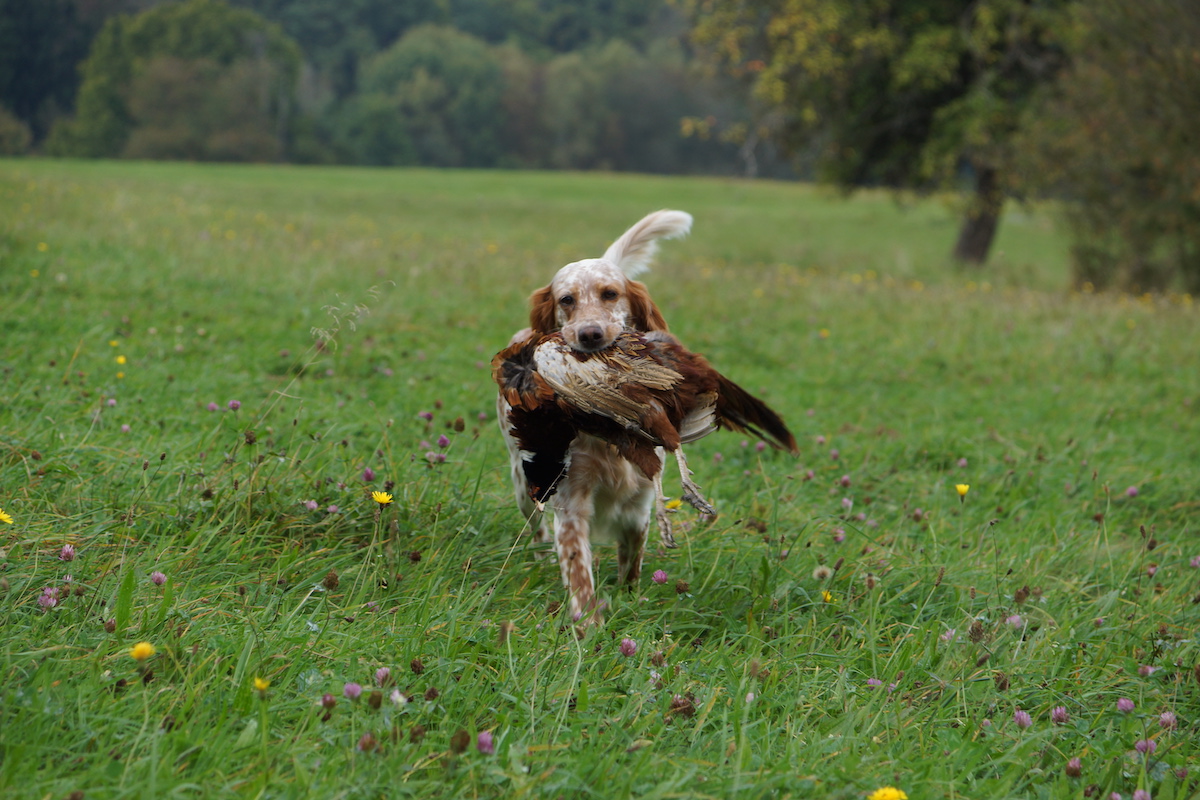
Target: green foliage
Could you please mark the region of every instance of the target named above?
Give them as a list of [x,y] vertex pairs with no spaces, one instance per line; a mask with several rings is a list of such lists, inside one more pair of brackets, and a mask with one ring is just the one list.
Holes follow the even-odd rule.
[[547,65],[541,119],[549,145],[545,164],[557,168],[613,169],[652,172],[686,171],[686,155],[692,155],[680,143],[679,120],[698,111],[681,54],[664,46],[643,54],[622,40],[612,40],[603,46],[557,57]]
[[335,141],[343,161],[374,166],[392,166],[418,163],[417,155],[406,127],[406,122],[396,101],[384,94],[363,94],[354,96],[337,111],[334,134]]
[[261,87],[279,83],[270,61],[239,60],[226,67],[208,59],[157,57],[148,62],[145,69],[134,79],[128,93],[132,132],[121,155],[132,158],[237,161],[276,161],[282,156],[282,140],[272,129],[274,121],[269,108],[263,108]]
[[1177,287],[1200,293],[1200,150],[1196,145],[1196,124],[1200,114],[1200,19],[1191,3],[1170,0],[1152,0],[1131,4],[1106,1],[1078,5],[1070,45],[1071,65],[1044,94],[1041,105],[1030,115],[1025,141],[1027,179],[1032,187],[1060,193],[1068,200],[1066,217],[1076,239],[1073,247],[1077,282],[1136,291]]
[[[914,797],[1075,799],[1144,789],[1157,798],[1195,796],[1197,703],[1196,496],[1200,478],[1200,372],[1188,369],[1200,325],[1186,299],[1065,293],[1066,245],[1036,212],[1012,217],[997,245],[1037,290],[970,282],[936,258],[954,237],[955,221],[937,201],[899,207],[881,192],[843,200],[796,183],[554,173],[341,169],[22,160],[0,162],[0,342],[0,505],[15,521],[0,525],[0,793],[7,797],[499,797],[863,798],[886,784]],[[530,543],[512,499],[487,360],[524,321],[528,294],[566,261],[593,255],[646,210],[680,204],[697,214],[694,235],[664,247],[647,283],[678,336],[781,411],[803,444],[799,460],[747,446],[723,432],[690,446],[691,468],[721,514],[709,522],[679,511],[679,550],[650,549],[637,593],[617,588],[612,545],[597,544],[599,589],[610,605],[607,626],[578,643],[557,605],[564,598],[557,567]],[[456,731],[493,733],[495,753],[451,752]],[[397,501],[379,514],[363,491],[388,481]],[[377,709],[371,703],[377,668],[391,668]],[[129,648],[149,640],[158,654],[139,666]],[[348,680],[368,687],[356,704],[341,694]],[[1148,736],[1157,744],[1150,758],[1130,754]],[[1017,708],[1032,715],[1028,730],[1013,724]],[[638,642],[630,658],[617,651],[623,637]],[[1063,771],[1079,755],[1081,778]]]
[[[123,154],[171,158],[170,153],[198,152],[213,158],[273,158],[284,146],[292,92],[301,61],[298,47],[273,24],[251,12],[230,7],[219,0],[187,0],[181,3],[158,6],[134,17],[111,18],[97,36],[84,67],[75,120],[55,127],[48,146],[52,153],[77,156],[110,157]],[[196,128],[205,108],[216,113],[217,118]],[[199,87],[186,87],[187,80],[202,79],[207,83]],[[165,67],[165,75],[154,76],[152,67]],[[183,141],[169,142],[170,136],[183,136]]]
[[[725,67],[748,82],[762,101],[784,115],[777,134],[793,152],[813,159],[819,176],[845,188],[868,185],[923,189],[955,185],[966,165],[989,184],[997,174],[1004,189],[1014,160],[1012,142],[1020,117],[1037,87],[1052,76],[1062,60],[1049,35],[1062,16],[1065,0],[990,0],[967,4],[941,1],[860,3],[847,0],[798,0],[782,4],[765,0],[691,0],[695,37]],[[981,185],[968,214],[998,216],[1001,199],[994,188]]]
[[0,105],[0,155],[23,155],[28,151],[32,137],[28,126],[4,107]]
[[[394,109],[419,163],[434,166],[495,166],[501,154],[503,122],[501,111],[504,77],[499,61],[488,44],[453,28],[429,25],[413,28],[392,47],[367,62],[361,82],[361,95],[367,109],[378,109],[386,102]],[[364,115],[360,110],[347,122],[356,126]],[[389,120],[376,114],[374,121],[388,124]],[[378,142],[380,133],[372,133],[367,139]]]
[[104,19],[129,7],[129,0],[0,0],[0,106],[6,107],[31,130],[32,135],[40,142],[56,119],[70,111],[79,85],[78,63],[86,57],[91,41]]
[[458,28],[494,43],[510,41],[533,53],[553,52],[564,53],[601,44],[611,39],[632,40],[645,45],[653,33],[653,25],[669,14],[665,0],[577,0],[567,3],[556,0],[450,0],[449,20]]

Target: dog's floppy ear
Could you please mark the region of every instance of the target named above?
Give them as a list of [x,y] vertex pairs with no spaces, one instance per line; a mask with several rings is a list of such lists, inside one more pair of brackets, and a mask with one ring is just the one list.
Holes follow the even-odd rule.
[[630,308],[630,325],[636,330],[645,332],[654,331],[668,332],[668,327],[665,319],[651,298],[648,291],[643,283],[636,281],[628,281],[627,291]]
[[557,329],[556,318],[556,306],[551,288],[549,285],[534,292],[531,297],[530,326],[536,333],[549,333]]

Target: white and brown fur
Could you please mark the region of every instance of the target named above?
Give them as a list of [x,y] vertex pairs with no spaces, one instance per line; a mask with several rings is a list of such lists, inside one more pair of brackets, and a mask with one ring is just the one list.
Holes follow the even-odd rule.
[[[578,434],[569,448],[566,472],[549,503],[553,511],[553,533],[548,529],[541,507],[531,499],[522,467],[522,453],[508,426],[508,403],[502,397],[498,400],[499,422],[510,454],[511,474],[518,505],[539,543],[553,541],[573,620],[584,626],[602,622],[602,609],[596,595],[592,564],[592,541],[616,541],[619,582],[628,587],[636,584],[639,578],[651,518],[656,515],[664,543],[675,546],[661,489],[662,470],[653,481],[620,455],[614,446],[587,434]],[[607,348],[623,330],[667,332],[667,323],[642,283],[632,279],[648,269],[657,248],[657,240],[684,236],[690,231],[692,216],[680,211],[664,210],[649,214],[619,237],[600,258],[582,260],[562,267],[547,286],[533,292],[529,327],[516,333],[509,344],[559,330],[570,347],[587,353]]]

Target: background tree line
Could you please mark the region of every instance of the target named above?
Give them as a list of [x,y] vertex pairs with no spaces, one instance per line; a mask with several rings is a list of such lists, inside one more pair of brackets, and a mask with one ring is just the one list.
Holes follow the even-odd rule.
[[814,176],[844,188],[881,186],[903,191],[961,190],[963,225],[953,255],[968,264],[985,261],[1006,199],[1048,195],[1064,200],[1079,282],[1136,289],[1179,287],[1200,292],[1200,159],[1195,122],[1200,115],[1200,0],[872,0],[407,0],[0,0],[0,153],[44,152],[51,155],[443,166],[595,169]]
[[[7,152],[37,151],[63,156],[471,167],[516,167],[724,173],[742,170],[738,146],[715,137],[680,135],[681,119],[744,114],[726,78],[706,69],[688,52],[683,14],[660,0],[586,0],[569,4],[548,0],[221,0],[38,0],[0,0],[0,53],[0,147]],[[755,158],[776,175],[790,175],[789,166],[764,141]]]

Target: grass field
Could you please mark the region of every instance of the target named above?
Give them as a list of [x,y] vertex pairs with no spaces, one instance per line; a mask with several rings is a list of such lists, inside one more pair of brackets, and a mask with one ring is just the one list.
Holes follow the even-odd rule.
[[[947,798],[1196,797],[1200,708],[1200,316],[1190,297],[1095,295],[1069,291],[1064,242],[1039,210],[1016,209],[1004,220],[994,265],[960,273],[943,260],[956,232],[952,211],[934,200],[900,206],[881,194],[844,199],[800,185],[632,176],[0,161],[0,506],[13,522],[0,522],[0,796],[17,798],[236,797],[808,797]],[[689,448],[696,476],[721,513],[712,523],[680,510],[681,548],[649,551],[639,593],[617,591],[613,550],[599,548],[600,593],[611,603],[606,626],[577,642],[564,615],[557,568],[530,547],[510,493],[487,362],[525,320],[527,296],[565,262],[595,255],[644,212],[667,206],[695,214],[694,235],[665,245],[647,283],[678,336],[783,413],[803,446],[798,461],[721,432]],[[379,509],[367,491],[389,488],[396,502]]]

